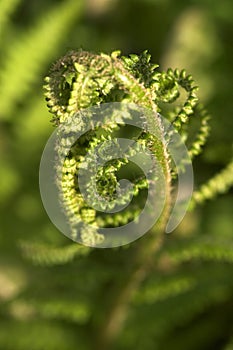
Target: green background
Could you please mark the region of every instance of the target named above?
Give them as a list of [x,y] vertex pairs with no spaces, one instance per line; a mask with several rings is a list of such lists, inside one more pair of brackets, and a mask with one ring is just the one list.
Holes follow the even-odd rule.
[[[0,350],[45,350],[97,349],[97,340],[106,313],[111,306],[131,259],[130,249],[80,251],[56,229],[50,221],[41,203],[38,180],[40,158],[46,142],[53,129],[43,96],[43,80],[53,62],[69,50],[82,48],[86,50],[109,53],[114,50],[121,50],[122,54],[139,53],[146,49],[152,54],[152,62],[160,64],[160,69],[175,68],[184,68],[193,75],[199,86],[199,95],[211,114],[211,135],[202,155],[193,163],[196,187],[223,168],[232,157],[232,119],[233,5],[231,0],[200,0],[192,1],[176,0],[70,0],[66,1],[44,0],[0,0],[0,248]],[[167,238],[161,256],[154,258],[154,265],[151,272],[129,302],[130,306],[126,322],[120,334],[109,349],[126,349],[233,350],[233,344],[233,210],[232,189],[228,194],[222,195],[186,216],[179,228]]]

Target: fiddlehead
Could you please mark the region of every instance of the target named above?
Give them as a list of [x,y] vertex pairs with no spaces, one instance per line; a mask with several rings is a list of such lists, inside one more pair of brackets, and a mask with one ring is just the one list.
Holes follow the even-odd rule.
[[[171,162],[172,155],[169,149],[170,139],[176,130],[180,131],[191,116],[197,113],[198,107],[198,100],[195,93],[196,88],[191,77],[184,72],[172,71],[161,73],[156,70],[158,66],[150,63],[150,55],[145,51],[139,56],[119,57],[120,52],[114,52],[110,55],[102,54],[95,54],[83,51],[76,52],[72,51],[62,58],[54,65],[45,81],[46,97],[49,109],[53,116],[52,122],[59,127],[58,138],[56,144],[56,152],[63,160],[62,164],[57,165],[57,184],[60,194],[61,202],[71,227],[71,237],[75,240],[80,239],[84,244],[94,245],[102,240],[103,236],[98,233],[99,228],[108,227],[112,228],[124,225],[137,218],[145,203],[149,192],[148,179],[138,166],[131,164],[137,153],[148,152],[155,156],[162,169],[163,175],[163,185],[158,181],[159,171],[156,167],[150,169],[151,176],[149,182],[158,189],[153,193],[155,198],[152,207],[156,207],[156,201],[166,201],[161,216],[162,228],[164,230],[172,206],[171,193],[171,175],[175,173],[174,169],[179,168],[179,164]],[[161,116],[156,112],[161,112],[160,103],[173,103],[179,96],[181,86],[187,93],[187,99],[172,119],[173,129],[164,125],[161,121]],[[123,147],[125,152],[124,157],[120,152],[119,144],[114,144],[115,160],[106,158],[106,150],[112,148],[111,142],[117,137],[123,138],[126,134],[131,136],[137,145],[128,144]],[[83,198],[82,188],[79,179],[80,172],[89,170],[94,172],[94,167],[96,171],[95,175],[89,177],[89,183],[86,188],[86,198]],[[130,117],[122,117],[131,114],[135,115],[146,128],[142,129],[129,122]],[[132,174],[130,180],[134,186],[121,187],[120,183],[124,178],[126,174]],[[195,141],[195,147],[204,145],[203,126]],[[103,110],[99,107],[109,103],[118,103],[119,110],[108,105]],[[103,166],[96,170],[94,165],[96,157]],[[74,132],[78,130],[82,132],[78,140],[73,139]],[[95,125],[92,119],[97,113],[101,117]],[[114,114],[122,113],[120,122],[116,121]],[[122,212],[113,209],[116,204],[122,208]],[[82,227],[81,222],[88,224],[88,229]],[[191,147],[190,152],[194,156],[195,152]]]

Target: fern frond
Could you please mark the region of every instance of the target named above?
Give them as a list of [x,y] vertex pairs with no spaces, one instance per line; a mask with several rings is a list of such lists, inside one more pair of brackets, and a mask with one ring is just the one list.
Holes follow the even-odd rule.
[[42,317],[46,319],[66,320],[80,324],[86,323],[89,318],[90,314],[90,308],[88,304],[85,300],[72,300],[60,298],[55,298],[53,297],[47,300],[41,300],[27,299],[25,300],[21,298],[14,300],[9,306],[9,312],[13,313],[18,310],[29,309],[32,317]]
[[212,240],[207,241],[201,240],[197,242],[193,241],[188,245],[184,247],[179,247],[179,249],[169,252],[169,257],[173,263],[180,263],[190,261],[194,259],[198,259],[206,261],[213,261],[226,262],[233,263],[233,242],[225,242],[227,243]]
[[[139,75],[139,68],[132,68],[129,63],[119,57],[119,52],[114,52],[110,55],[102,54],[95,54],[80,50],[76,52],[72,51],[60,59],[51,69],[49,76],[45,78],[45,95],[49,109],[53,116],[53,122],[59,126],[59,136],[56,142],[56,151],[61,164],[56,164],[56,176],[60,199],[71,228],[71,237],[75,240],[81,240],[84,244],[94,245],[105,238],[97,233],[99,228],[116,227],[129,223],[131,218],[135,219],[145,198],[145,194],[148,184],[145,176],[135,169],[133,177],[133,192],[130,187],[118,194],[117,205],[123,206],[130,202],[133,193],[133,200],[120,214],[115,212],[109,216],[108,210],[112,210],[116,205],[115,201],[118,183],[122,175],[118,175],[121,171],[126,172],[129,161],[135,154],[149,150],[156,155],[163,169],[165,178],[165,191],[170,197],[170,177],[167,150],[165,145],[163,133],[158,115],[149,113],[156,112],[157,106],[152,99],[154,95],[152,89],[144,85],[134,74]],[[160,138],[143,131],[134,132],[133,138],[138,146],[129,146],[122,159],[117,161],[111,158],[106,162],[105,155],[106,151],[101,153],[101,146],[105,141],[114,140],[117,131],[119,136],[124,133],[124,128],[127,124],[123,118],[120,124],[116,123],[114,105],[103,112],[98,106],[109,101],[133,103],[129,109],[125,103],[120,107],[124,109],[124,116],[135,111],[144,126],[151,125],[160,134]],[[98,162],[105,164],[102,170],[91,179],[85,188],[87,202],[83,198],[77,178],[81,172],[88,168],[94,175],[96,154],[98,154]],[[87,131],[83,137],[77,140],[72,140],[71,125],[81,131],[84,127]],[[97,112],[103,127],[94,127],[91,123],[93,117]],[[134,110],[135,105],[147,108],[147,113]],[[94,106],[93,115],[85,115],[85,111]],[[151,183],[156,182],[157,175],[155,170],[151,178]],[[144,58],[140,64],[140,72],[148,60]],[[97,183],[98,195],[95,195],[95,183]],[[83,222],[89,224],[89,228],[83,227]],[[82,162],[85,154],[85,163]],[[86,203],[92,203],[92,207]],[[167,205],[171,205],[169,200]]]
[[45,78],[45,94],[49,110],[54,116],[53,121],[55,124],[64,123],[69,115],[76,113],[83,109],[106,102],[118,102],[124,101],[137,103],[150,109],[156,110],[156,106],[153,102],[152,94],[151,90],[143,86],[125,66],[125,62],[118,58],[119,53],[113,52],[111,56],[103,54],[99,55],[84,51],[79,50],[78,52],[74,51],[70,52],[55,63],[55,65],[51,68],[49,76]]
[[148,283],[137,292],[135,296],[135,303],[139,304],[144,303],[149,304],[157,302],[176,296],[180,294],[185,293],[190,290],[196,285],[196,281],[190,277],[177,277],[166,281],[151,281]]
[[16,102],[20,101],[30,90],[32,84],[38,81],[38,77],[42,74],[45,66],[51,59],[59,47],[60,43],[66,36],[73,23],[78,19],[82,11],[82,2],[73,0],[70,0],[66,2],[62,2],[60,6],[57,6],[41,18],[27,33],[23,34],[21,38],[17,38],[15,42],[11,43],[8,50],[5,54],[6,58],[0,73],[0,87],[1,109],[1,118],[5,119],[11,117],[11,114],[14,109]]
[[[188,324],[189,328],[193,330],[193,324],[194,320],[198,320],[195,323],[199,324],[203,312],[211,309],[216,302],[216,296],[217,290],[208,290],[206,294],[202,289],[197,288],[191,293],[188,292],[169,299],[163,302],[141,306],[141,310],[133,314],[133,318],[138,320],[139,317],[146,330],[147,345],[145,348],[151,349],[155,348],[155,343],[157,349],[189,349],[206,348],[196,346],[192,347],[188,344],[193,342],[193,337],[189,336],[189,342],[185,338],[186,331],[183,331]],[[137,350],[143,347],[146,343],[136,336],[140,330],[135,324],[127,324],[127,331],[122,334],[122,339],[133,339],[138,346],[133,346]],[[176,335],[178,329],[182,329],[182,338],[185,343],[176,344]],[[140,312],[144,306],[147,314]],[[126,348],[131,349],[132,347],[127,344]],[[210,332],[207,332],[207,337],[210,337]],[[219,321],[215,320],[215,322],[219,325]],[[203,336],[203,329],[199,329],[201,330]],[[168,343],[168,346],[163,346]],[[130,338],[130,331],[132,332]],[[169,315],[166,317],[163,315]]]
[[210,127],[208,123],[210,117],[209,115],[202,105],[198,104],[195,109],[194,114],[198,114],[197,115],[201,121],[201,124],[195,139],[192,144],[189,150],[189,154],[191,158],[191,159],[198,155],[202,152],[202,148],[205,144],[209,135]]
[[181,130],[183,125],[187,123],[190,116],[194,113],[194,109],[198,102],[198,98],[196,92],[198,88],[195,83],[191,75],[187,75],[186,70],[179,71],[177,68],[173,71],[170,67],[167,72],[157,73],[155,76],[155,81],[153,85],[155,90],[156,96],[155,100],[158,103],[162,102],[167,103],[172,103],[177,100],[180,95],[180,86],[187,93],[187,97],[182,107],[176,109],[175,114],[174,120],[172,122],[175,128],[179,131]]
[[201,204],[205,202],[207,200],[209,200],[215,197],[216,195],[225,193],[229,190],[232,185],[233,187],[233,159],[223,170],[212,178],[205,184],[202,185],[199,190],[195,191],[194,191],[192,200],[190,206],[190,210],[192,210],[197,204]]
[[65,264],[75,259],[75,257],[86,255],[89,253],[90,249],[87,247],[78,244],[74,244],[62,247],[55,247],[40,243],[33,243],[24,241],[20,243],[21,248],[26,258],[32,260],[34,264],[48,266]]
[[157,72],[154,70],[160,66],[158,64],[154,64],[150,62],[151,56],[146,49],[142,54],[138,55],[132,54],[128,57],[123,56],[122,59],[125,64],[126,68],[138,79],[140,83],[143,83],[146,87],[150,87],[154,82],[155,77],[157,73]]
[[[126,348],[131,349],[133,344],[137,344],[136,348],[139,349],[143,347],[142,342],[145,344],[144,339],[142,341],[140,333],[142,323],[146,331],[146,339],[148,339],[148,348],[153,349],[155,344],[166,338],[171,330],[175,330],[179,327],[184,327],[188,322],[192,322],[195,317],[199,317],[206,310],[213,307],[213,305],[220,304],[228,299],[232,292],[231,272],[230,268],[227,274],[224,274],[224,268],[214,269],[212,265],[202,266],[195,269],[192,265],[186,264],[187,270],[182,272],[178,270],[171,275],[167,276],[168,280],[172,277],[175,281],[175,275],[178,280],[185,279],[190,280],[191,286],[185,290],[186,285],[184,282],[184,293],[180,292],[169,297],[161,300],[155,298],[154,303],[151,298],[151,303],[146,300],[142,303],[134,302],[134,309],[133,307],[128,321],[124,328],[121,338],[127,341],[133,340],[133,343],[124,344]],[[163,349],[163,342],[162,346],[157,348]],[[162,280],[167,277],[163,275]],[[164,315],[170,315],[165,318]],[[137,322],[140,318],[140,323]],[[159,280],[156,276],[155,279]],[[122,348],[124,347],[121,342]],[[158,286],[159,289],[159,281]]]

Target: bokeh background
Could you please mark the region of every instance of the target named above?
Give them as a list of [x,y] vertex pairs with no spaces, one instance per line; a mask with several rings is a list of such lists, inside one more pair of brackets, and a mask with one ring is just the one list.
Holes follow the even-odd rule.
[[[101,323],[119,284],[130,257],[124,250],[81,253],[51,223],[41,203],[38,180],[39,161],[46,141],[53,130],[43,95],[43,80],[53,62],[69,50],[82,48],[96,52],[109,52],[120,49],[122,54],[139,53],[146,49],[152,54],[152,62],[160,64],[160,69],[175,68],[184,68],[193,75],[199,86],[199,95],[211,114],[211,135],[202,155],[194,161],[195,183],[196,187],[223,168],[232,158],[232,141],[233,119],[232,113],[233,69],[233,4],[231,0],[66,0],[0,0],[0,249],[0,349],[5,350],[80,350],[97,349],[96,341]],[[155,258],[155,268],[130,302],[131,309],[124,328],[111,349],[233,350],[233,194],[232,190],[187,215],[177,231],[170,236],[161,258]],[[169,258],[168,250],[173,258]]]

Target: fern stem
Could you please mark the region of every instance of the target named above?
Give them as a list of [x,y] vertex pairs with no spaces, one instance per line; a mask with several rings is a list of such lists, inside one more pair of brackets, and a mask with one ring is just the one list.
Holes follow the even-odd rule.
[[97,336],[94,340],[94,348],[98,350],[105,350],[110,349],[114,342],[120,335],[130,311],[130,304],[133,296],[139,288],[150,272],[156,256],[162,248],[164,241],[164,230],[168,219],[166,214],[169,215],[170,209],[167,205],[159,225],[160,228],[157,226],[148,233],[142,240],[138,241],[135,248],[134,259],[132,263],[130,271],[125,275],[123,280],[117,290],[117,292],[112,295],[112,301],[107,311],[102,325],[97,329]]

